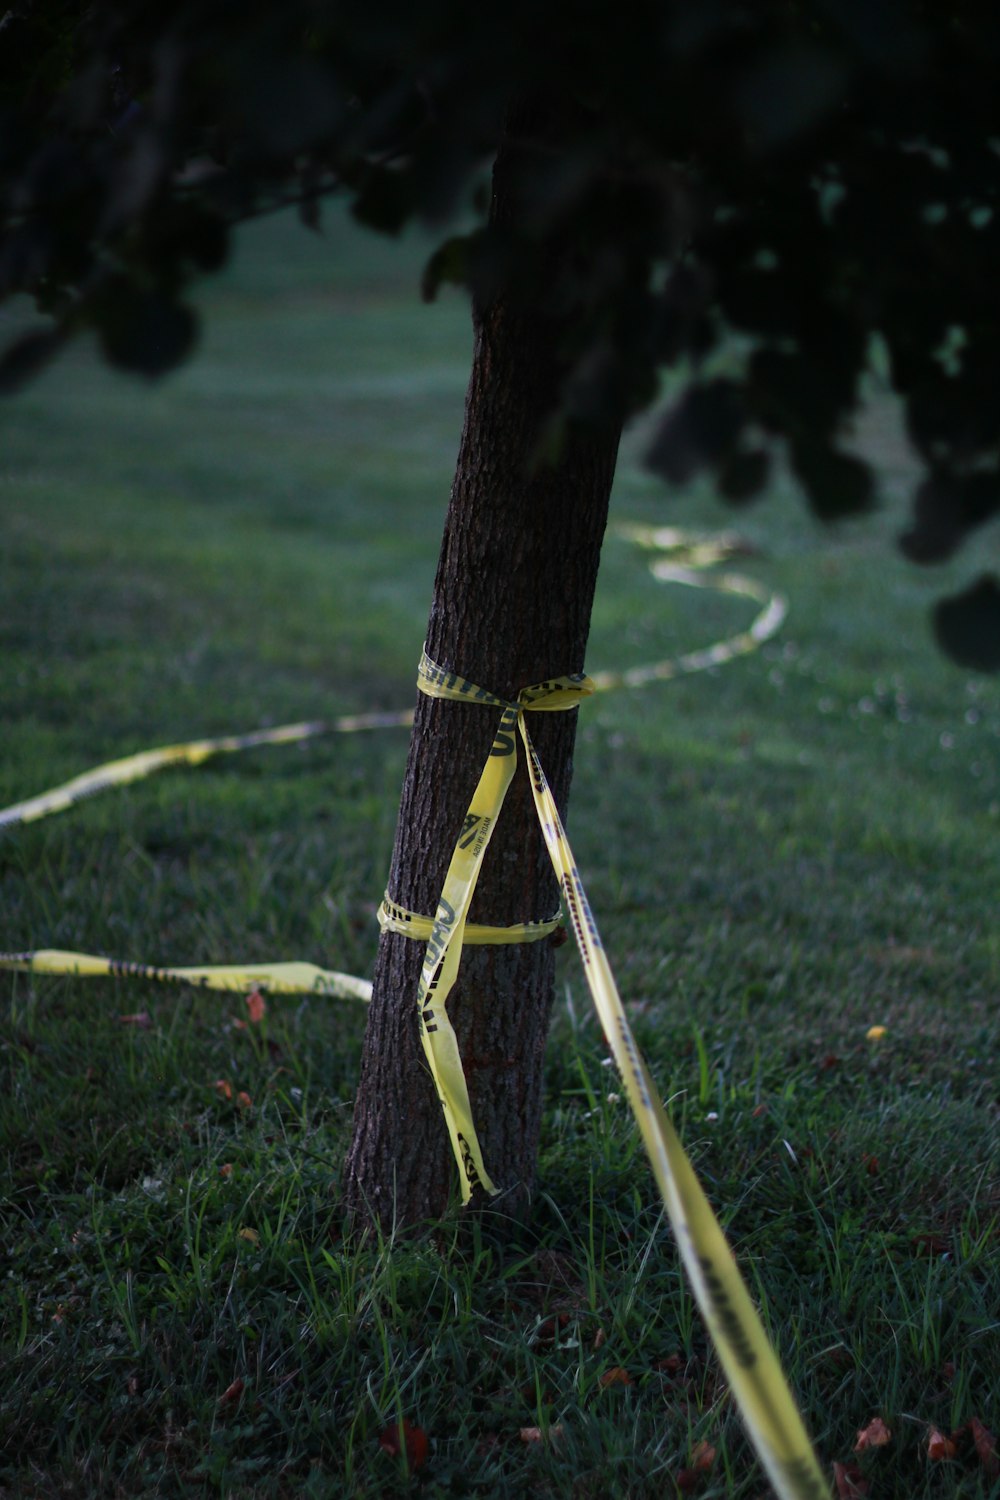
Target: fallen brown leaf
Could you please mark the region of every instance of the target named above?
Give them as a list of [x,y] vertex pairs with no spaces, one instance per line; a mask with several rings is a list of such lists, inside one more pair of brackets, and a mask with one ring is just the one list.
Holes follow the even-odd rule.
[[384,1428],[379,1436],[379,1446],[391,1456],[397,1458],[404,1453],[409,1467],[415,1469],[420,1468],[425,1462],[428,1455],[429,1445],[427,1436],[423,1429],[404,1418],[401,1423],[393,1423]]
[[624,1367],[610,1367],[599,1378],[598,1384],[602,1390],[613,1385],[632,1385],[632,1378]]
[[691,1454],[691,1465],[696,1471],[706,1472],[710,1471],[714,1464],[716,1457],[716,1448],[705,1440],[701,1440],[695,1446]]
[[259,1024],[266,1013],[266,1005],[264,997],[258,989],[254,989],[246,998],[245,1002],[247,1007],[248,1019],[251,1024]]
[[521,1441],[528,1444],[545,1441],[556,1442],[562,1436],[563,1430],[562,1424],[555,1424],[544,1430],[536,1426],[529,1426],[520,1428],[519,1433]]
[[932,1428],[929,1433],[927,1451],[928,1458],[932,1461],[942,1461],[954,1458],[957,1450],[956,1445],[952,1438],[944,1435],[937,1428]]
[[242,1378],[237,1377],[222,1394],[219,1398],[217,1404],[219,1407],[228,1405],[239,1400],[243,1393],[245,1388],[245,1383]]
[[891,1431],[880,1417],[875,1417],[862,1429],[858,1431],[857,1438],[853,1452],[859,1453],[867,1449],[881,1447],[889,1443],[892,1436]]

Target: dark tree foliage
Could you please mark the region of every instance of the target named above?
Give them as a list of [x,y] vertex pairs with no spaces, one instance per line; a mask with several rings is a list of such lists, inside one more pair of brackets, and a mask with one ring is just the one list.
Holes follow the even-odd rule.
[[[391,234],[415,217],[436,225],[477,208],[481,227],[443,241],[424,272],[425,296],[450,279],[479,294],[545,301],[563,325],[561,406],[550,414],[548,443],[558,453],[568,421],[624,417],[652,401],[660,366],[680,366],[689,377],[651,446],[650,465],[676,483],[711,469],[723,496],[743,504],[763,489],[781,443],[817,514],[832,518],[863,511],[873,503],[869,469],[838,446],[878,335],[925,472],[901,546],[917,563],[944,559],[1000,509],[1000,9],[985,0],[584,0],[570,11],[533,0],[478,6],[446,0],[19,0],[0,21],[0,297],[29,292],[52,321],[2,352],[0,386],[18,387],[80,329],[93,327],[112,362],[152,376],[184,359],[196,339],[196,319],[183,298],[192,278],[225,263],[232,224],[280,203],[297,202],[304,222],[316,228],[324,194],[345,192],[359,221]],[[988,578],[938,611],[938,637],[961,660],[982,669],[1000,666],[1000,589]],[[516,142],[520,117],[533,121],[516,160],[512,215],[488,221],[488,169],[504,132]],[[743,351],[724,378],[711,374],[710,355],[722,345]]]

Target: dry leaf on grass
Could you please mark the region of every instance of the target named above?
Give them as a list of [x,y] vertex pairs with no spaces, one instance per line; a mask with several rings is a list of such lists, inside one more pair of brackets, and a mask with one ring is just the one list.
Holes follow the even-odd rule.
[[599,1378],[598,1385],[603,1389],[615,1385],[632,1385],[632,1378],[624,1367],[617,1366],[607,1369]]
[[258,989],[254,989],[245,999],[248,1015],[248,1019],[251,1024],[259,1024],[266,1013],[266,1005],[264,997]]
[[424,1430],[404,1418],[401,1423],[393,1423],[383,1429],[379,1436],[379,1446],[392,1457],[399,1458],[404,1452],[409,1468],[418,1469],[426,1462],[429,1448],[428,1438]]
[[555,1442],[562,1436],[563,1428],[562,1424],[555,1424],[546,1429],[535,1426],[520,1427],[519,1434],[521,1441],[528,1444],[546,1441]]
[[875,1417],[862,1429],[858,1431],[854,1452],[859,1453],[870,1448],[876,1448],[884,1446],[890,1442],[892,1435],[890,1430],[880,1417]]
[[716,1448],[705,1440],[701,1440],[694,1447],[691,1453],[689,1466],[678,1471],[674,1477],[677,1488],[683,1493],[695,1492],[705,1481],[713,1466],[716,1458]]
[[237,1377],[223,1393],[219,1398],[217,1404],[220,1407],[229,1405],[239,1400],[243,1393],[245,1388],[245,1383],[242,1378]]
[[956,1455],[957,1449],[956,1444],[952,1438],[944,1435],[937,1428],[932,1428],[928,1436],[927,1455],[931,1461],[943,1461],[953,1459]]
[[704,1472],[710,1471],[714,1464],[716,1457],[716,1448],[705,1440],[701,1440],[695,1446],[691,1454],[691,1465],[694,1469]]

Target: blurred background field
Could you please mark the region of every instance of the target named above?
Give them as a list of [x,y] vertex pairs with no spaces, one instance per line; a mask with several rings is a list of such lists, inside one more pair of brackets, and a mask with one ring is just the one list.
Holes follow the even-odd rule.
[[[927,1463],[926,1430],[985,1420],[1000,1383],[1000,1199],[997,1056],[1000,979],[1000,686],[944,660],[928,626],[932,601],[1000,560],[996,529],[947,568],[918,572],[893,549],[913,471],[891,401],[874,385],[855,440],[879,460],[883,506],[870,521],[822,530],[789,486],[738,512],[701,490],[671,495],[640,466],[649,422],[624,441],[587,663],[594,672],[656,661],[746,628],[747,602],[657,582],[621,527],[630,521],[740,532],[749,552],[734,565],[788,596],[787,625],[762,651],[712,672],[597,698],[582,710],[569,832],[640,1041],[772,1326],[824,1457],[847,1458],[858,1428],[880,1411],[895,1430],[873,1494],[982,1494],[992,1480],[981,1462]],[[400,1248],[393,1261],[339,1247],[336,1186],[349,1120],[364,1015],[344,1002],[273,1000],[262,1028],[245,1026],[238,1001],[118,983],[0,976],[0,1231],[10,1271],[2,1287],[7,1384],[0,1396],[0,1482],[13,1494],[389,1494],[664,1494],[700,1436],[721,1453],[700,1493],[754,1496],[761,1491],[678,1271],[570,948],[562,956],[535,1236],[516,1265],[501,1252]],[[134,749],[356,710],[410,706],[472,350],[467,307],[456,295],[424,307],[417,293],[426,244],[364,238],[333,210],[320,237],[282,218],[246,228],[228,272],[203,286],[204,342],[188,368],[151,388],[113,374],[84,346],[0,410],[0,808]],[[368,975],[406,748],[399,730],[252,752],[150,780],[0,836],[0,951],[57,947],[174,964],[293,958]],[[408,1476],[377,1439],[398,1414],[420,1421],[432,1440],[428,1462]],[[521,1426],[563,1427],[562,1444],[519,1441]]]

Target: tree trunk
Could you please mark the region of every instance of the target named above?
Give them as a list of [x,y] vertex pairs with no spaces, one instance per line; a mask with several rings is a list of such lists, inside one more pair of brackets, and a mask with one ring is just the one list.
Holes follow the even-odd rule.
[[[431,660],[508,699],[526,685],[582,669],[619,436],[618,426],[569,429],[554,463],[537,458],[558,393],[560,326],[544,309],[501,295],[473,309],[475,342],[463,432],[436,578],[426,642]],[[441,1110],[420,1044],[416,996],[425,944],[384,932],[377,958],[345,1184],[346,1207],[357,1224],[403,1225],[438,1217],[457,1199],[459,1180]],[[547,940],[528,944],[466,948],[447,1009],[457,1034],[476,1126],[501,1213],[523,1219],[533,1189],[542,1097],[543,1054],[553,994],[553,943]],[[499,709],[418,697],[387,891],[392,902],[433,917],[454,846],[497,728]],[[558,890],[537,824],[522,751],[518,768],[485,858],[469,921],[501,926],[549,917],[558,907]],[[569,792],[577,712],[530,715],[529,727],[564,817]],[[495,171],[494,218],[505,215],[503,155]]]

